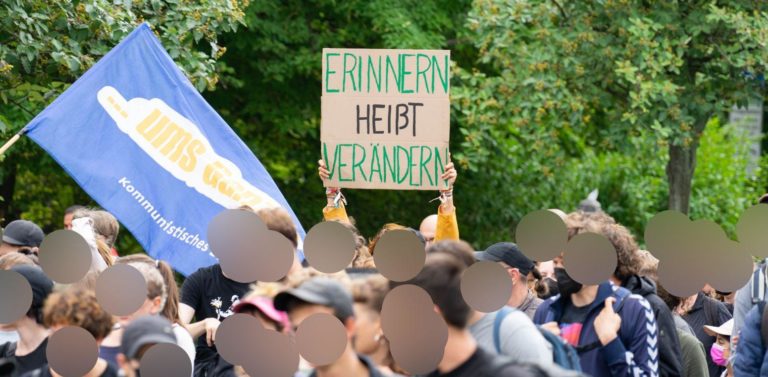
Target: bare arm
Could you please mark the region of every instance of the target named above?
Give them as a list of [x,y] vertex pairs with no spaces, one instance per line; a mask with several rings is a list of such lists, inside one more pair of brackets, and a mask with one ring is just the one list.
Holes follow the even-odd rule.
[[191,335],[195,339],[202,335],[206,335],[206,341],[210,347],[215,342],[215,333],[220,323],[221,322],[214,318],[207,318],[197,322],[190,323],[195,313],[195,309],[183,303],[180,303],[179,308],[179,314],[180,320],[183,325]]

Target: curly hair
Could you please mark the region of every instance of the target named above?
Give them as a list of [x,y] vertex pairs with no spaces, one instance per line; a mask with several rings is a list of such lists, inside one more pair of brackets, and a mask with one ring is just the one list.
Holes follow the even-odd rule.
[[76,288],[69,288],[50,294],[45,303],[43,310],[43,322],[46,327],[59,326],[78,326],[86,330],[97,340],[103,339],[111,332],[114,321],[113,316],[103,309],[99,304],[94,291],[78,287]]
[[595,233],[604,236],[613,246],[617,254],[617,265],[613,275],[624,284],[630,276],[639,274],[645,263],[643,255],[639,252],[639,248],[634,238],[628,229],[618,223],[610,216],[602,212],[590,213],[576,212],[568,215],[565,220],[568,230],[568,238],[569,240],[581,233]]

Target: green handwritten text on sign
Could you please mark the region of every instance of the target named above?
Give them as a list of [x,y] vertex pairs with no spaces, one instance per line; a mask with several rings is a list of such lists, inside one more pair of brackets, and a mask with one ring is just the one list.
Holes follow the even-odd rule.
[[440,178],[448,161],[449,124],[450,53],[442,50],[376,50],[354,49],[323,49],[323,73],[321,139],[321,153],[331,174],[327,186],[355,188],[434,190],[447,186]]

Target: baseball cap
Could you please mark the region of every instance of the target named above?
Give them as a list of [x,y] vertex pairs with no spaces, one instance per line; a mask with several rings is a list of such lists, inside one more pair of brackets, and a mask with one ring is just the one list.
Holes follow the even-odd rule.
[[240,313],[244,311],[256,309],[268,318],[280,324],[285,328],[289,326],[287,315],[282,311],[276,310],[271,299],[261,296],[256,296],[254,297],[247,297],[239,301],[233,308],[233,312]]
[[44,234],[41,228],[33,222],[26,220],[14,220],[5,227],[3,234],[2,241],[13,245],[20,246],[39,247],[44,238]]
[[704,331],[711,336],[716,336],[717,334],[730,337],[732,335],[733,325],[733,320],[732,318],[718,327],[706,325],[704,327]]
[[164,343],[176,343],[176,338],[174,334],[171,322],[159,315],[146,315],[136,319],[126,326],[123,333],[121,341],[121,352],[129,359],[137,359],[137,355],[142,346],[149,344]]
[[18,265],[11,268],[11,270],[16,272],[23,276],[28,282],[32,290],[33,295],[32,302],[32,307],[42,307],[46,299],[53,290],[54,283],[43,271],[40,267],[29,265]]
[[475,258],[479,261],[503,262],[511,267],[518,269],[522,275],[527,276],[536,265],[520,251],[516,244],[509,242],[501,242],[492,245],[485,250],[486,251],[475,252]]
[[312,304],[325,306],[334,309],[335,316],[343,321],[354,315],[352,295],[340,282],[329,278],[321,277],[316,277],[306,281],[297,288],[288,290],[280,293],[274,299],[274,306],[276,310],[286,311],[290,303],[297,300]]

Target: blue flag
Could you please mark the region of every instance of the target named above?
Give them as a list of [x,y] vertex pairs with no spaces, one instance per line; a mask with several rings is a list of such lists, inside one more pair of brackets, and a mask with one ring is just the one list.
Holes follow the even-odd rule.
[[185,275],[217,262],[207,241],[207,226],[211,219],[223,210],[247,205],[257,209],[281,206],[289,211],[295,221],[301,242],[305,234],[298,220],[269,174],[255,156],[197,91],[175,64],[146,24],[142,24],[106,55],[25,127],[26,134],[48,152],[79,184],[92,198],[121,221],[151,256],[168,261],[173,267]]

